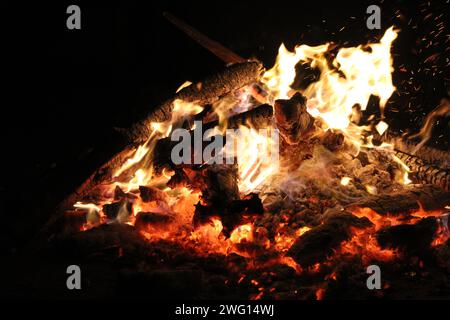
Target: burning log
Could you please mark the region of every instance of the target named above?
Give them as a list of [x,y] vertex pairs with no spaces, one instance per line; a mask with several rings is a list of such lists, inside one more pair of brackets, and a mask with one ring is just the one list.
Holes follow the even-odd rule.
[[166,214],[149,212],[139,212],[136,217],[135,223],[135,227],[140,230],[147,230],[150,228],[155,227],[153,228],[163,227],[166,225],[170,224],[175,219],[171,216]]
[[289,145],[296,145],[310,132],[311,132],[314,126],[314,118],[306,111],[306,98],[297,92],[290,100],[276,100],[274,106],[274,113],[277,125],[281,135]]
[[237,227],[247,222],[246,218],[250,216],[261,215],[264,211],[262,203],[257,194],[252,193],[242,199],[238,199],[230,201],[223,208],[218,208],[214,205],[207,205],[197,204],[196,207],[194,217],[194,226],[197,227],[211,222],[211,218],[216,217],[220,218],[223,227],[222,232],[226,237],[229,237],[231,232]]
[[194,226],[197,227],[211,222],[211,218],[216,217],[221,219],[223,227],[223,233],[227,236],[237,226],[244,223],[244,216],[262,214],[264,210],[260,198],[255,194],[251,194],[240,200],[238,185],[238,174],[236,165],[214,165],[203,169],[201,173],[194,176],[190,181],[191,187],[198,189],[202,192],[202,199],[204,203],[196,205],[195,213],[193,218]]
[[212,222],[212,218],[220,218],[223,228],[222,232],[227,236],[238,226],[244,223],[247,216],[263,214],[264,209],[261,201],[257,194],[250,194],[240,200],[238,184],[238,169],[236,165],[210,165],[203,168],[195,170],[189,167],[179,167],[175,168],[176,173],[168,183],[168,186],[173,187],[187,186],[191,189],[200,191],[202,195],[202,203],[198,203],[195,207],[195,211],[193,219],[194,227],[198,227]]
[[[236,115],[229,118],[227,122],[227,128],[233,129],[237,129],[241,126],[249,126],[255,129],[260,129],[267,128],[271,124],[273,116],[273,106],[266,104],[264,104],[245,112]],[[210,128],[214,127],[219,124],[217,122],[213,123],[207,123],[205,128]]]
[[404,153],[396,150],[395,155],[403,161],[410,169],[413,173],[413,177],[414,177],[419,181],[436,185],[448,192],[450,192],[450,170],[441,168],[427,163],[421,159],[415,156]]
[[347,209],[364,208],[369,208],[381,215],[406,213],[418,210],[422,207],[425,210],[433,210],[442,209],[450,203],[450,194],[433,185],[416,186],[409,190],[402,191],[394,194],[386,194],[375,196],[369,196],[362,200],[348,206]]
[[105,204],[103,207],[103,211],[107,217],[107,218],[111,220],[115,220],[117,219],[121,221],[126,221],[128,218],[132,213],[132,202],[128,201],[119,201],[121,202],[117,202],[109,204]]
[[288,251],[287,255],[293,258],[296,262],[302,266],[307,267],[314,265],[315,263],[322,262],[340,245],[342,241],[349,239],[351,236],[351,228],[363,229],[371,226],[373,224],[366,218],[359,218],[347,212],[342,212],[340,213],[332,214],[324,223],[305,233],[297,239]]
[[388,227],[381,230],[377,233],[377,242],[382,248],[399,249],[411,255],[423,255],[428,253],[432,242],[438,228],[438,225],[435,217],[429,217],[421,220],[417,223],[412,225],[408,224]]
[[137,196],[131,193],[126,193],[118,186],[116,186],[114,193],[114,200],[118,201],[129,200],[133,200],[137,198]]
[[440,150],[424,145],[419,145],[410,141],[405,140],[405,137],[392,134],[387,134],[386,138],[382,140],[393,145],[396,150],[403,153],[420,159],[424,162],[437,167],[442,168],[450,168],[450,153],[447,151]]
[[165,201],[167,197],[165,193],[159,189],[155,188],[156,187],[139,186],[140,196],[143,202],[160,201]]
[[73,211],[68,211],[64,213],[60,222],[59,224],[58,222],[59,227],[59,231],[63,233],[64,234],[68,234],[76,232],[79,232],[87,221],[87,212],[83,210],[71,210]]
[[137,144],[145,142],[151,134],[151,122],[164,122],[170,120],[173,107],[173,102],[177,99],[202,105],[209,104],[217,100],[221,97],[228,93],[258,81],[262,75],[264,68],[259,62],[254,61],[233,64],[220,73],[214,75],[197,84],[193,84],[181,90],[171,98],[167,100],[149,113],[146,118],[133,125],[130,129],[125,132],[130,142]]
[[[227,121],[227,128],[232,129],[236,129],[242,126],[249,126],[255,129],[260,129],[269,127],[271,125],[273,117],[273,107],[267,104],[264,104],[248,111],[230,117]],[[153,153],[154,157],[153,161],[156,168],[159,169],[168,165],[173,166],[171,159],[171,152],[173,148],[178,142],[172,141],[170,137],[169,137],[158,140]],[[205,131],[213,128],[219,125],[219,121],[212,121],[203,125],[203,130]],[[193,131],[191,131],[191,137],[193,137]],[[190,139],[193,143],[193,138]],[[223,138],[225,142],[225,137],[223,137]]]

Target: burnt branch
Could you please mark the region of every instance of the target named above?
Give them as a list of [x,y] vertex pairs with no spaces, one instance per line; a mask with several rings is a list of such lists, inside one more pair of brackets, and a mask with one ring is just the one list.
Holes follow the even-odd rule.
[[384,194],[376,196],[369,196],[358,202],[352,204],[348,206],[349,209],[362,208],[369,208],[381,215],[406,213],[419,210],[421,206],[425,210],[436,210],[445,208],[450,202],[450,194],[433,185],[425,185],[423,186],[415,186],[411,189],[392,194]]
[[155,108],[143,119],[128,129],[124,131],[130,142],[135,143],[142,143],[146,141],[151,134],[151,123],[170,121],[173,108],[173,102],[177,99],[201,105],[213,103],[226,94],[258,81],[263,73],[263,66],[258,62],[248,62],[233,64],[220,73],[214,75],[200,82],[191,85],[181,90],[173,96]]

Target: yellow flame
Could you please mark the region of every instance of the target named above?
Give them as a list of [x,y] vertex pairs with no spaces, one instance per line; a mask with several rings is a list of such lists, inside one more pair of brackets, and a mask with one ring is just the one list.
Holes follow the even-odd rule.
[[262,80],[275,99],[287,98],[292,90],[291,86],[296,76],[295,67],[297,63],[310,63],[313,68],[318,68],[321,72],[319,80],[309,85],[302,93],[308,100],[307,104],[308,110],[313,116],[323,118],[327,128],[340,129],[348,136],[355,140],[359,140],[360,130],[356,130],[350,120],[355,105],[359,105],[364,111],[371,95],[378,96],[380,100],[380,107],[382,112],[387,101],[395,89],[392,83],[391,73],[393,70],[390,50],[392,42],[397,36],[397,32],[392,26],[385,33],[380,42],[367,45],[340,49],[335,58],[330,64],[325,55],[329,48],[328,44],[315,47],[311,47],[304,45],[297,46],[294,52],[288,51],[283,44],[280,48],[278,56],[274,67],[265,73]]
[[[133,166],[143,161],[147,162],[138,167],[128,181],[122,182],[116,182],[117,185],[125,189],[125,192],[130,192],[131,190],[135,190],[141,185],[146,185],[153,179],[153,168],[151,164],[151,153],[155,146],[158,139],[169,136],[173,128],[173,125],[181,121],[202,111],[204,108],[193,102],[187,102],[180,99],[175,99],[173,102],[173,108],[171,120],[164,122],[154,122],[150,124],[152,132],[147,141],[136,149],[131,157],[114,173],[114,177],[118,177]],[[190,82],[185,82],[177,91],[177,92],[183,88],[189,86]]]
[[239,226],[235,229],[234,229],[229,238],[232,243],[237,244],[245,242],[252,242],[253,240],[253,225],[250,223]]
[[292,89],[290,87],[294,80],[296,75],[295,67],[300,61],[304,61],[312,59],[319,59],[328,49],[328,44],[313,47],[305,45],[297,46],[293,52],[288,51],[283,43],[279,49],[277,58],[274,67],[267,71],[265,73],[262,78],[262,82],[265,83],[274,99],[285,99],[289,97],[289,93]]
[[340,183],[342,184],[340,185],[347,186],[352,179],[349,177],[342,177]]
[[142,160],[149,150],[147,146],[148,141],[144,144],[139,146],[135,152],[134,153],[133,157],[129,158],[114,174],[114,177],[117,177],[132,166]]
[[399,180],[400,180],[399,182],[406,185],[411,183],[412,181],[410,180],[408,175],[411,171],[409,168],[401,159],[394,155],[392,155],[393,160],[400,165],[402,171],[401,172],[401,176]]
[[381,135],[388,129],[388,124],[383,121],[380,121],[375,127],[378,133]]
[[225,150],[226,157],[235,157],[237,161],[239,176],[239,189],[242,194],[247,194],[253,191],[278,170],[278,139],[277,132],[269,130],[258,130],[241,125],[238,131],[227,131]]
[[193,82],[187,81],[186,81],[176,90],[176,94],[177,93],[183,89],[193,84],[191,83]]
[[76,202],[74,205],[75,208],[82,209],[86,209],[90,211],[90,210],[94,211],[99,212],[101,211],[101,207],[98,206],[92,203],[88,203]]

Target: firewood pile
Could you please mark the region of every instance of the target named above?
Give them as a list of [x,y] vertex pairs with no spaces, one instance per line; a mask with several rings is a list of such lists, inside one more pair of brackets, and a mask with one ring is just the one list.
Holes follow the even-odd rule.
[[[88,264],[101,260],[110,263],[115,281],[113,286],[115,295],[160,297],[282,299],[450,297],[450,244],[448,226],[450,171],[438,159],[434,161],[409,153],[409,149],[393,143],[388,149],[370,143],[370,134],[360,134],[363,143],[356,145],[345,130],[327,126],[325,119],[310,112],[308,96],[297,92],[282,98],[272,95],[262,81],[266,73],[260,62],[249,61],[230,65],[222,71],[200,82],[187,85],[150,112],[146,117],[128,129],[120,129],[127,141],[126,146],[91,175],[82,186],[66,199],[42,232],[46,244],[40,248],[55,259],[66,257]],[[214,163],[203,158],[193,164],[175,163],[172,156],[177,142],[169,135],[177,128],[186,129],[193,145],[187,158],[196,159],[196,131],[199,122],[204,130],[215,128],[214,137],[228,142],[229,138],[224,129],[244,129],[244,147],[229,155],[230,163]],[[278,132],[279,164],[254,162],[252,147],[271,138],[257,135],[259,128]],[[382,268],[382,290],[368,290],[366,267],[374,264]],[[201,139],[201,153],[209,144]]]

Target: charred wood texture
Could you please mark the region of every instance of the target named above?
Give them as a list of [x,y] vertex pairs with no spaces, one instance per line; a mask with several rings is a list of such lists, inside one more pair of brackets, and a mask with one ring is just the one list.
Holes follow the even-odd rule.
[[191,189],[202,193],[202,199],[205,204],[209,206],[215,206],[219,208],[223,208],[231,201],[239,198],[239,191],[237,182],[238,176],[237,165],[211,165],[202,168],[182,167],[180,166],[175,169],[175,174],[172,176],[167,185],[172,188],[181,187],[187,187]]
[[139,186],[140,196],[143,202],[161,201],[165,201],[167,197],[165,193],[159,189],[154,187]]
[[395,154],[409,167],[413,174],[413,178],[414,178],[421,182],[426,183],[433,184],[440,187],[446,191],[450,193],[450,169],[437,167],[437,166],[428,164],[427,162],[416,156],[411,155],[396,150]]
[[164,122],[170,120],[173,107],[173,102],[177,99],[201,105],[209,104],[215,102],[221,97],[228,93],[258,81],[262,75],[264,68],[259,62],[247,62],[234,64],[227,68],[222,72],[214,75],[201,82],[191,85],[181,90],[172,97],[164,102],[153,110],[142,120],[132,126],[126,133],[130,141],[134,143],[142,143],[146,141],[151,133],[151,128],[150,124],[153,122]]
[[388,227],[381,230],[377,234],[377,242],[382,248],[399,249],[410,255],[425,255],[429,252],[431,244],[438,228],[438,224],[435,217],[429,217],[421,220],[417,223],[412,225],[408,224]]
[[296,240],[289,250],[287,255],[291,257],[299,264],[305,268],[324,261],[327,257],[331,255],[336,248],[344,241],[351,237],[351,227],[356,228],[363,229],[371,226],[373,224],[366,218],[359,218],[347,212],[341,212],[331,216],[320,225],[302,235],[301,237]]
[[114,200],[118,201],[127,200],[132,200],[137,199],[137,196],[131,193],[127,193],[122,190],[119,186],[116,186],[114,193]]
[[321,144],[331,151],[336,151],[340,149],[344,144],[344,137],[343,133],[337,130],[328,129],[322,136],[321,139]]
[[384,194],[376,196],[370,196],[358,202],[352,204],[348,207],[349,209],[360,208],[369,208],[381,215],[406,213],[420,209],[420,205],[425,210],[434,210],[441,209],[450,204],[450,194],[433,185],[426,185],[422,186],[415,186],[409,190],[402,191],[394,194]]
[[389,135],[384,141],[394,145],[395,150],[410,155],[412,155],[420,159],[427,164],[435,166],[444,169],[450,169],[450,153],[447,151],[439,150],[425,145],[418,147],[418,145],[405,140],[404,138],[393,135]]
[[[262,105],[248,111],[238,114],[229,118],[227,122],[227,128],[233,129],[237,129],[241,126],[248,126],[255,129],[260,129],[267,128],[271,124],[273,116],[273,106],[266,104]],[[211,128],[219,124],[216,122],[206,124],[206,128]]]
[[262,203],[257,194],[252,193],[241,199],[236,199],[228,202],[225,206],[221,208],[214,205],[207,205],[197,204],[196,207],[194,217],[194,226],[197,227],[211,222],[211,218],[215,217],[220,218],[223,227],[222,232],[226,237],[229,237],[231,232],[238,226],[246,223],[246,218],[250,216],[254,216],[263,214],[264,210]]
[[238,173],[236,165],[211,165],[204,169],[196,171],[189,169],[183,169],[180,173],[181,178],[175,177],[175,181],[170,184],[177,183],[187,184],[191,189],[198,190],[202,193],[202,203],[197,203],[193,220],[195,228],[210,222],[213,217],[220,218],[223,226],[223,233],[227,236],[237,226],[244,222],[244,216],[262,214],[264,210],[260,198],[255,194],[251,194],[240,200],[238,185]]
[[132,214],[133,209],[132,206],[132,202],[128,201],[124,200],[126,201],[122,201],[109,204],[105,204],[103,207],[103,211],[107,217],[107,218],[111,220],[120,219],[125,219]]
[[174,218],[173,216],[165,214],[160,213],[146,212],[139,212],[136,217],[135,223],[134,227],[140,230],[147,230],[152,228],[156,228],[163,227],[173,222]]
[[288,100],[276,100],[274,106],[274,113],[278,129],[281,135],[289,145],[296,145],[313,129],[314,123],[314,118],[306,111],[306,98],[298,93]]

